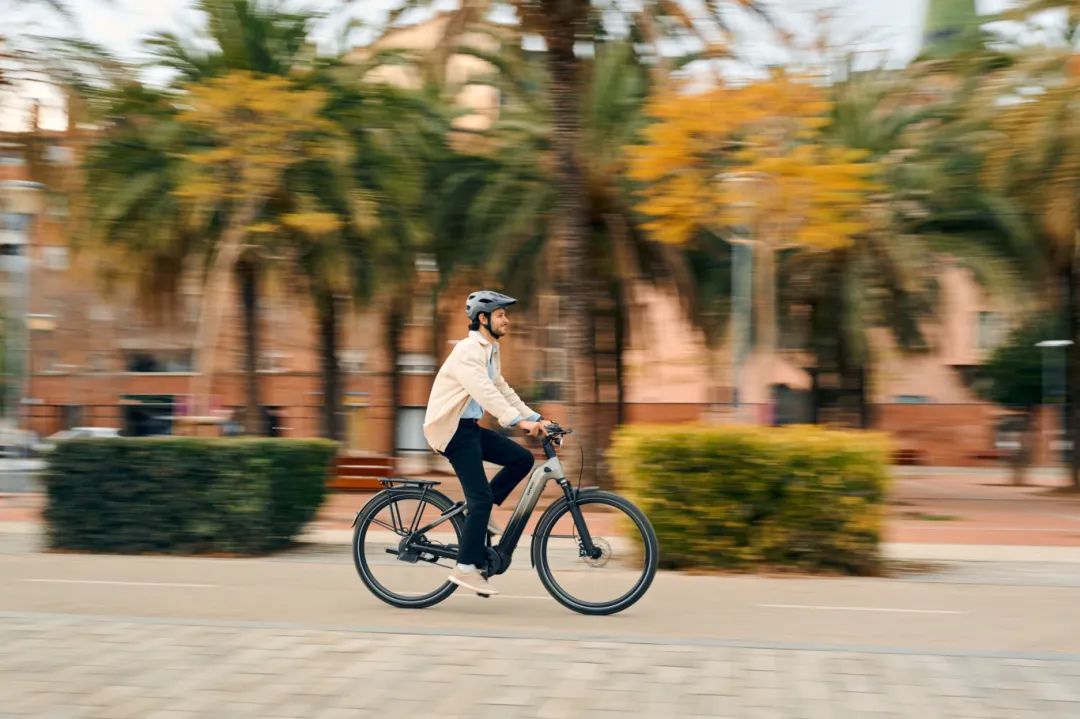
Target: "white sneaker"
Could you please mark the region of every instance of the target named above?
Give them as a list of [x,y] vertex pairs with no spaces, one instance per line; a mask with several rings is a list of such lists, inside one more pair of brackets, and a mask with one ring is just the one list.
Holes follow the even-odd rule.
[[486,578],[481,575],[479,571],[473,570],[463,570],[456,566],[448,578],[450,582],[471,590],[483,596],[491,596],[500,593],[492,587]]

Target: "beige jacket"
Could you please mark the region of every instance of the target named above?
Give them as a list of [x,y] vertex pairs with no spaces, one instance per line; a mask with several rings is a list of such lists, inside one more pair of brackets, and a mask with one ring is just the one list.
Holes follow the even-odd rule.
[[432,448],[439,452],[444,451],[458,428],[459,420],[471,399],[475,399],[486,412],[494,416],[502,426],[506,427],[519,418],[526,419],[536,414],[519,398],[502,377],[500,353],[495,353],[493,379],[488,374],[488,365],[494,347],[479,331],[470,331],[467,337],[457,343],[435,377],[429,398],[423,428],[426,440]]

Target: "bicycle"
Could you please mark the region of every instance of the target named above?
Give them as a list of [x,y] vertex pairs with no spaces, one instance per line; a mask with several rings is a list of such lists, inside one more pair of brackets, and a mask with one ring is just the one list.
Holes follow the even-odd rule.
[[[546,461],[534,469],[498,543],[493,545],[491,533],[487,534],[485,577],[491,577],[508,571],[516,548],[549,480],[557,483],[564,493],[540,516],[532,536],[530,558],[545,589],[561,604],[582,614],[607,615],[627,609],[644,595],[654,579],[658,562],[658,542],[651,523],[633,503],[611,492],[594,487],[575,488],[566,477],[556,451],[571,430],[552,423],[542,441]],[[456,559],[466,511],[465,501],[455,502],[435,488],[439,481],[402,478],[379,479],[384,487],[354,517],[353,557],[360,579],[377,598],[398,608],[427,608],[445,600],[459,588],[445,578]],[[624,536],[616,536],[616,522],[621,522]]]

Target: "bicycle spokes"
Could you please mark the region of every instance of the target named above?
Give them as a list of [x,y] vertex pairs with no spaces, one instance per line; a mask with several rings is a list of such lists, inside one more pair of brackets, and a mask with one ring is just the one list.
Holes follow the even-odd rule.
[[[386,595],[403,599],[427,597],[443,588],[457,552],[459,541],[458,523],[450,520],[438,522],[448,510],[436,506],[425,497],[409,496],[390,496],[382,505],[373,509],[364,527],[359,528],[354,543],[358,563],[371,581]],[[426,526],[426,531],[417,531]]]

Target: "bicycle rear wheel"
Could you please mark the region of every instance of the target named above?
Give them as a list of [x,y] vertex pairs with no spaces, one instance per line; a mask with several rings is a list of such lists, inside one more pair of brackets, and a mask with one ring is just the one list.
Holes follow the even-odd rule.
[[449,552],[456,556],[464,523],[461,513],[452,517],[425,533],[415,531],[436,520],[439,516],[453,507],[453,501],[437,491],[406,488],[384,492],[373,498],[361,511],[353,537],[353,558],[359,576],[371,592],[382,601],[400,608],[426,608],[443,601],[456,590],[457,586],[446,579],[453,566],[454,558],[439,556]]
[[654,530],[645,515],[631,502],[610,492],[596,491],[581,494],[576,501],[594,544],[602,552],[598,558],[587,557],[570,505],[564,498],[552,506],[539,522],[533,547],[533,560],[542,583],[557,601],[576,612],[593,615],[613,614],[630,607],[644,595],[653,581],[658,565],[658,543]]

